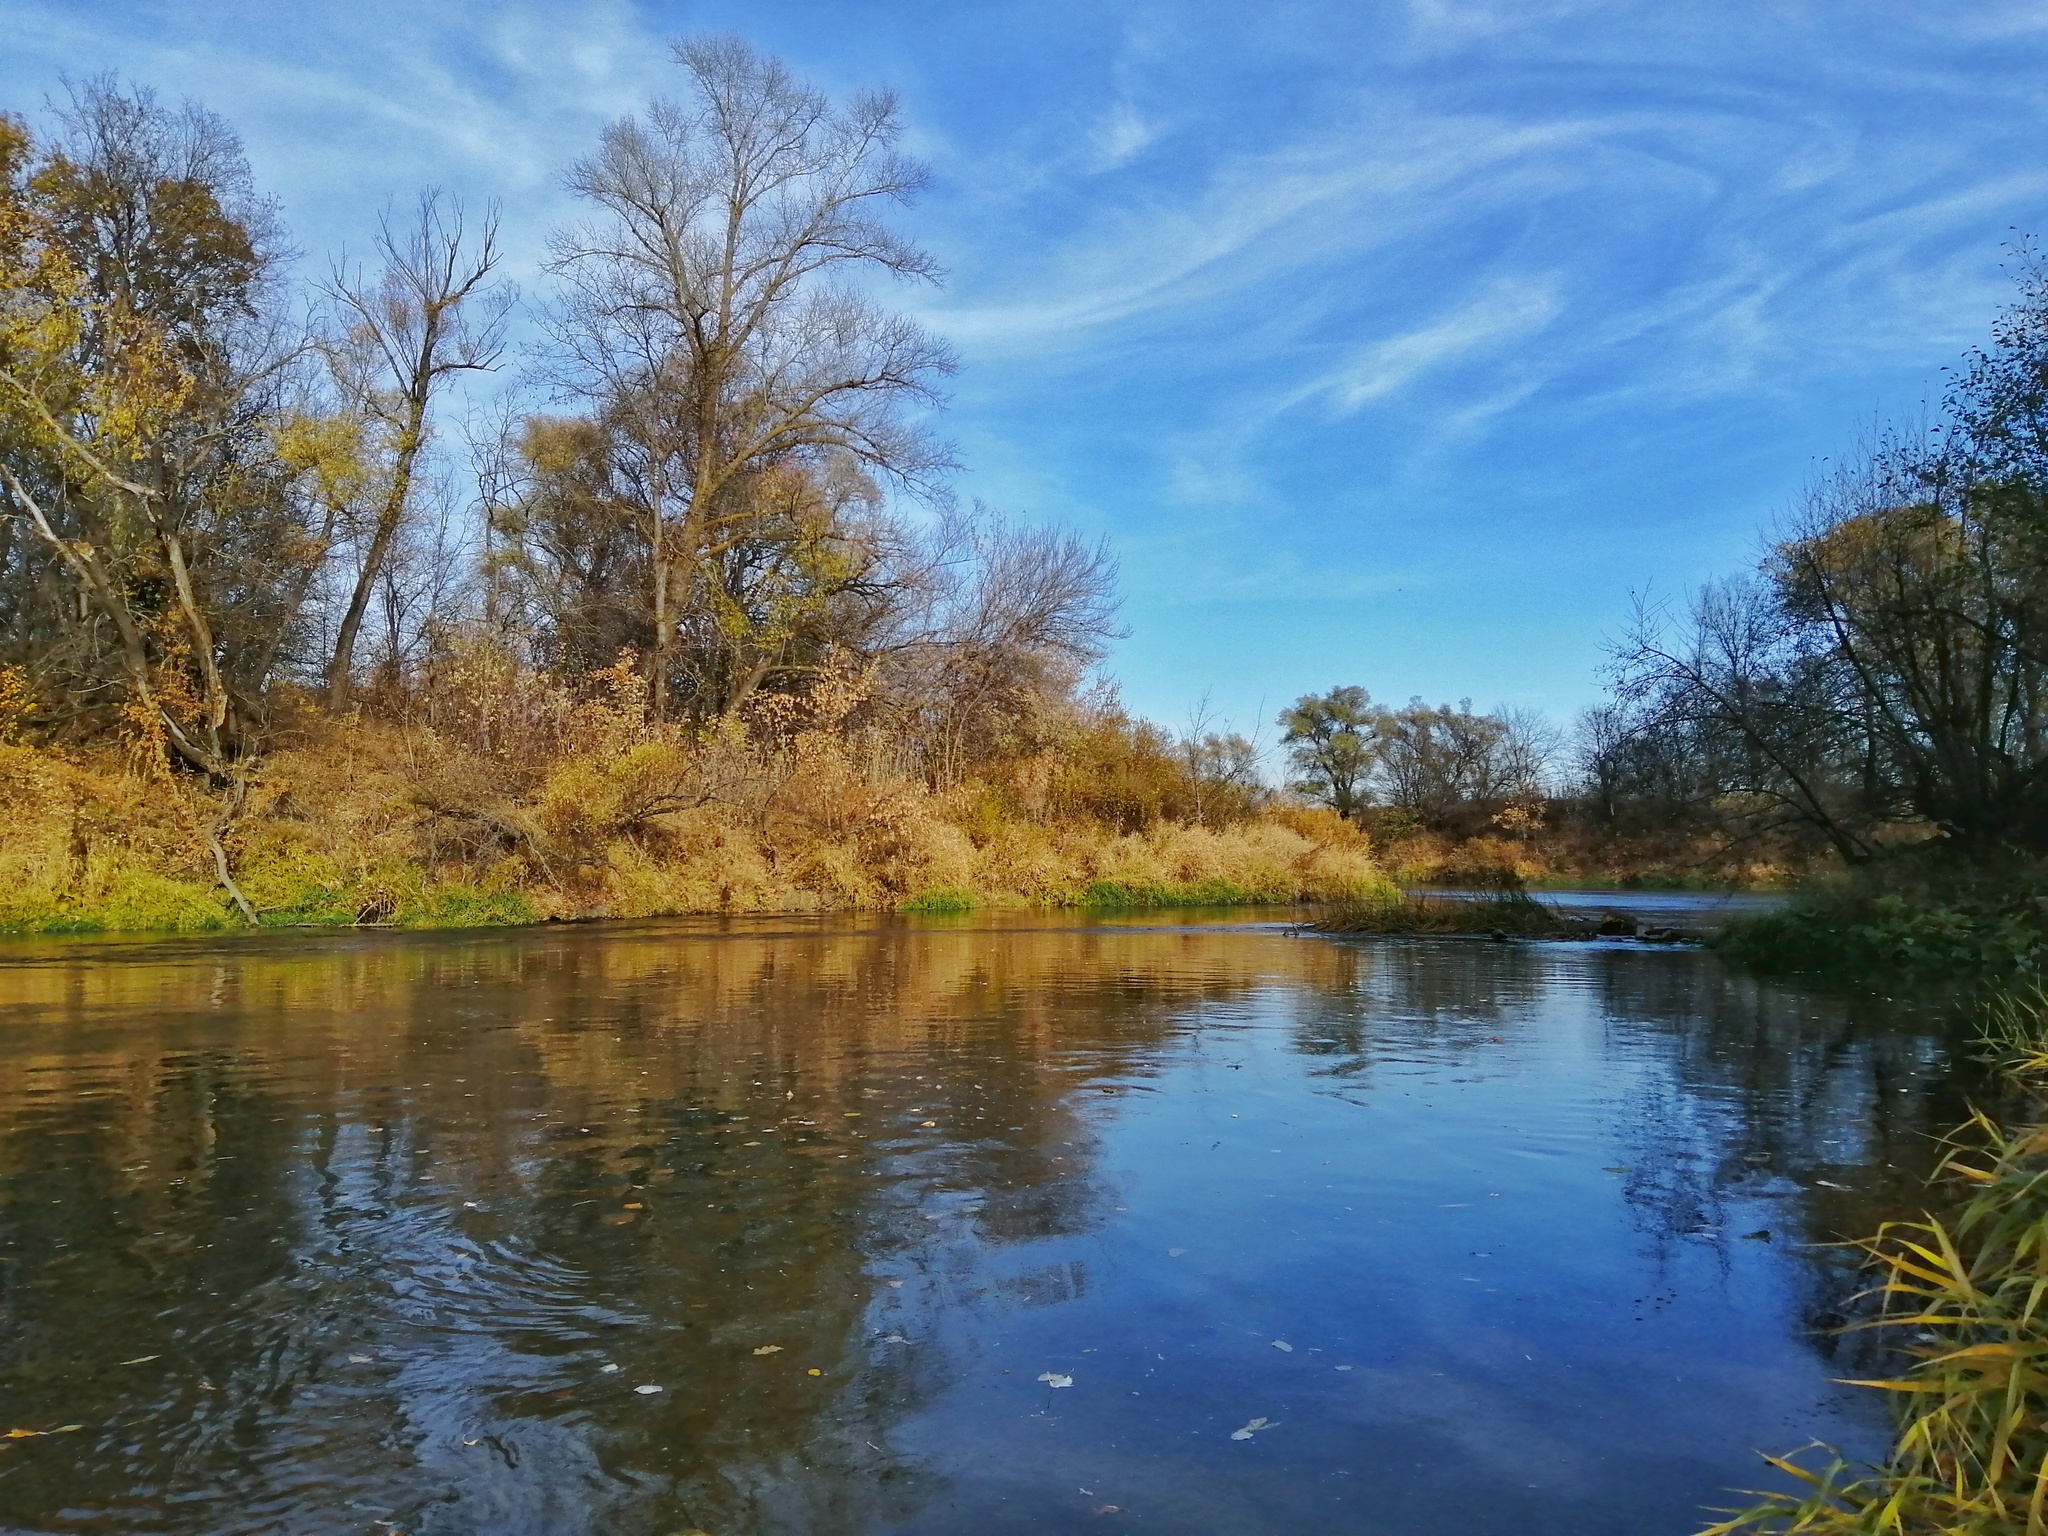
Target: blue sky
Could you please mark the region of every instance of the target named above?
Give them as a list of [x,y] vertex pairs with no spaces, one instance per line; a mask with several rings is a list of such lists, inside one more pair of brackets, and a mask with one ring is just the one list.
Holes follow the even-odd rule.
[[2015,230],[2048,231],[2048,7],[2030,3],[1603,3],[1599,0],[1411,0],[1342,4],[646,3],[613,0],[147,4],[0,0],[0,104],[37,115],[60,76],[110,68],[228,115],[316,271],[342,245],[362,248],[379,206],[427,183],[502,203],[515,261],[529,282],[546,228],[570,211],[555,178],[605,122],[674,82],[663,42],[678,32],[737,29],[828,89],[893,84],[934,185],[906,222],[949,268],[943,291],[904,296],[964,357],[945,428],[962,451],[962,496],[1109,536],[1122,560],[1130,635],[1112,662],[1133,707],[1178,724],[1200,696],[1245,731],[1301,691],[1355,681],[1394,701],[1413,693],[1571,712],[1596,697],[1601,648],[1638,589],[1671,591],[1754,558],[1760,531],[1820,462],[1878,415],[1915,414],[2005,297],[2002,247]]

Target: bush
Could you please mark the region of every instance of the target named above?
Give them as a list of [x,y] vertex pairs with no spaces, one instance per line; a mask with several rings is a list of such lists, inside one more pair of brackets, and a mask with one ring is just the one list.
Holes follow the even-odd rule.
[[1802,893],[1780,910],[1731,921],[1713,942],[1729,960],[1766,973],[1808,973],[1887,985],[1932,985],[1959,982],[1993,987],[2029,985],[2048,969],[2048,868],[2018,861],[1994,867],[1965,867],[1930,852],[1852,874]]

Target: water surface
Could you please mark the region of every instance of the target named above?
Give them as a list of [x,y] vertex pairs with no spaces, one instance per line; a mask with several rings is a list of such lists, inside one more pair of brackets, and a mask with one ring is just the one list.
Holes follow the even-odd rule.
[[1317,939],[1269,926],[1028,918],[931,922],[685,924],[164,944],[38,944],[0,953],[0,1426],[71,1432],[0,1443],[0,1529],[24,1532],[674,1533],[1187,1531],[1679,1536],[1764,1473],[1754,1454],[1822,1438],[1869,1455],[1883,1444],[1881,1407],[1830,1383],[1854,1364],[1817,1333],[1853,1286],[1820,1242],[1914,1209],[1935,1133],[1962,1117],[1960,1094],[1933,1033],[1729,976],[1709,954],[1624,946]]

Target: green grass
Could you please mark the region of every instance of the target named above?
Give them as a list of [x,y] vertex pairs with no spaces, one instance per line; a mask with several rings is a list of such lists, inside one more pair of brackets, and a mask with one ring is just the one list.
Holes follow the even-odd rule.
[[1530,897],[1525,890],[1516,887],[1469,899],[1454,899],[1398,895],[1335,904],[1314,926],[1321,931],[1333,933],[1439,935],[1478,934],[1536,938],[1579,937],[1591,931],[1590,926]]
[[91,896],[47,900],[32,898],[0,906],[0,932],[25,934],[186,933],[221,931],[245,926],[221,894],[194,882],[176,880],[146,872],[122,870],[107,881],[105,888]]
[[906,901],[900,910],[908,914],[927,916],[946,916],[961,915],[974,910],[981,904],[972,893],[960,888],[931,888]]
[[1251,891],[1228,880],[1212,879],[1198,882],[1137,884],[1106,881],[1092,882],[1080,893],[1076,905],[1089,909],[1112,910],[1190,907],[1227,907],[1270,903],[1276,899],[1268,893]]
[[539,914],[525,894],[510,890],[488,891],[469,886],[450,885],[423,892],[400,901],[395,914],[397,925],[409,928],[462,928],[523,925],[538,922]]
[[1729,961],[1765,974],[1803,974],[1820,980],[1894,987],[2020,988],[2048,973],[2048,869],[2030,861],[1971,868],[1930,854],[1859,871],[1802,892],[1777,911],[1732,919],[1713,942]]
[[[402,872],[395,881],[361,885],[280,880],[274,870],[258,874],[250,892],[263,928],[346,927],[369,921],[410,928],[456,928],[521,925],[539,921],[539,912],[523,893],[456,884],[431,887],[418,871]],[[197,883],[123,870],[98,895],[52,901],[23,901],[0,906],[0,933],[37,934],[199,933],[244,930],[248,925],[223,894]]]

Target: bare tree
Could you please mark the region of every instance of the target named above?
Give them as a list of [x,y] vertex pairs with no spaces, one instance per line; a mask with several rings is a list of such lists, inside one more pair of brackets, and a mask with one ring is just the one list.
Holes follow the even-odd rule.
[[452,374],[493,368],[502,350],[504,322],[513,294],[489,280],[500,259],[495,206],[487,212],[481,230],[472,241],[459,200],[444,209],[437,189],[421,192],[413,221],[402,233],[394,230],[388,215],[380,220],[377,247],[384,261],[373,286],[337,268],[328,289],[345,322],[328,352],[336,380],[351,403],[382,431],[389,460],[387,485],[361,545],[356,576],[340,621],[326,673],[329,706],[338,710],[348,704],[358,635],[413,501],[419,458],[428,441],[432,401]]
[[[885,311],[854,285],[868,274],[936,282],[933,260],[887,228],[882,211],[905,202],[924,184],[923,168],[897,152],[897,102],[889,92],[863,92],[839,107],[736,37],[679,42],[674,55],[688,77],[686,101],[661,100],[605,129],[597,150],[570,168],[568,185],[597,208],[594,219],[555,233],[552,266],[564,288],[552,321],[576,387],[596,397],[638,450],[631,471],[650,533],[651,698],[658,716],[668,709],[668,667],[683,594],[712,587],[705,570],[749,534],[766,474],[780,464],[844,456],[899,483],[925,488],[950,459],[905,409],[936,402],[935,381],[954,367],[950,351],[911,320]],[[730,696],[700,701],[706,712],[729,710],[739,701]]]
[[900,634],[880,652],[900,709],[912,718],[926,773],[935,783],[948,784],[994,755],[1035,750],[1117,637],[1117,565],[1107,546],[1058,529],[1019,527],[984,512],[976,523],[955,522],[941,532],[937,556],[913,579],[925,599],[903,613]]

